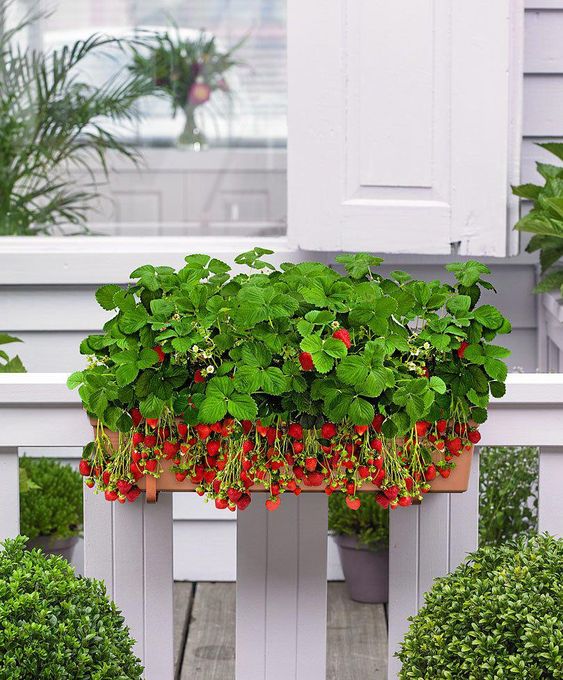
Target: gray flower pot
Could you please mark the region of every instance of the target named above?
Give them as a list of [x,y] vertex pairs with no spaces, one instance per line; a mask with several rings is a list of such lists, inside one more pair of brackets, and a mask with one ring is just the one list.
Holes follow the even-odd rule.
[[334,538],[337,544],[349,596],[352,600],[365,603],[388,603],[388,584],[389,580],[388,549],[374,550],[368,548],[364,545],[360,544],[355,536],[335,535]]
[[59,539],[48,536],[40,536],[29,540],[27,544],[30,549],[35,548],[41,548],[45,554],[52,555],[59,555],[71,563],[74,551],[78,541],[78,536],[73,536],[69,538]]

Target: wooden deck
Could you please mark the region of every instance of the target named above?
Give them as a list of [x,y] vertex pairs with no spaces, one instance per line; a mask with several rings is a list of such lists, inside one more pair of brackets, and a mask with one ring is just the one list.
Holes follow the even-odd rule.
[[[201,583],[175,582],[174,587],[174,612],[176,680],[235,680],[235,583]],[[363,677],[372,680],[385,680],[387,676],[387,630],[386,613],[383,605],[369,605],[356,603],[348,599],[344,583],[330,582],[328,586],[327,661],[327,680],[356,680]]]

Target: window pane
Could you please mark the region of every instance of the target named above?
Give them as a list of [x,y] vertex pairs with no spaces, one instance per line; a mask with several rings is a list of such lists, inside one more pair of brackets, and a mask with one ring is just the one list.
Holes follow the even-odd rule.
[[[118,43],[100,45],[75,65],[76,82],[89,85],[76,96],[94,97],[107,88],[130,87],[133,77],[144,84],[146,93],[127,102],[117,101],[114,109],[123,108],[123,115],[102,115],[91,120],[140,157],[137,165],[122,153],[108,153],[108,179],[92,153],[85,164],[68,164],[76,190],[98,191],[100,196],[85,202],[87,227],[95,234],[139,235],[223,234],[268,235],[284,233],[286,218],[285,158],[286,137],[286,57],[285,0],[57,0],[49,5],[50,11],[30,33],[32,43],[48,55],[98,34],[118,38]],[[44,216],[36,226],[54,233],[75,233],[82,228],[59,219],[55,230]],[[81,139],[97,131],[91,124],[82,131]],[[58,180],[60,168],[53,170],[53,180]]]

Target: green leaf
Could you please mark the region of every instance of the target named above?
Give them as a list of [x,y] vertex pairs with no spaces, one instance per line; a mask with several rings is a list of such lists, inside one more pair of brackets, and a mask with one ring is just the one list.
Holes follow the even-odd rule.
[[177,337],[172,339],[171,343],[174,350],[180,353],[187,353],[194,343],[192,337]]
[[82,371],[78,371],[72,373],[67,380],[67,385],[69,389],[74,389],[82,384],[84,379]]
[[469,312],[471,305],[471,300],[470,296],[466,295],[457,295],[447,300],[446,307],[449,312],[455,316],[465,316]]
[[256,392],[261,388],[262,382],[262,377],[260,371],[256,370],[256,368],[251,366],[241,366],[236,369],[233,383],[236,390],[241,393],[252,393]]
[[324,341],[322,347],[323,351],[333,358],[344,358],[347,354],[347,349],[345,344],[341,340],[334,338],[329,338]]
[[228,412],[235,418],[239,420],[249,420],[253,421],[257,418],[258,410],[255,400],[250,395],[233,393],[228,402]]
[[275,395],[279,395],[289,390],[290,383],[286,375],[277,367],[267,367],[262,373],[262,389],[268,394]]
[[261,367],[267,367],[271,363],[272,357],[271,353],[264,344],[257,342],[248,342],[243,345],[242,350],[242,360],[246,365],[258,368]]
[[117,304],[114,300],[116,293],[123,292],[119,285],[109,284],[101,287],[95,292],[95,297],[100,306],[104,309],[109,311],[117,308]]
[[506,385],[502,382],[498,382],[494,381],[490,383],[490,387],[491,395],[496,398],[501,398],[505,395],[506,391]]
[[352,423],[356,425],[370,425],[375,415],[373,406],[367,401],[359,397],[355,397],[349,407],[349,416]]
[[329,355],[323,352],[319,352],[312,355],[314,365],[317,371],[321,373],[328,373],[332,369],[334,362],[333,358]]
[[494,380],[498,382],[504,382],[506,379],[508,370],[506,364],[498,359],[494,359],[486,358],[484,362],[484,366],[485,370],[490,377]]
[[313,324],[303,319],[301,319],[296,325],[298,331],[302,337],[307,336],[311,334],[314,328]]
[[350,277],[354,279],[359,279],[367,276],[370,272],[371,267],[379,266],[383,261],[383,259],[366,253],[359,253],[355,254],[350,254],[340,255],[335,257],[336,262],[343,264]]
[[484,305],[474,310],[475,319],[485,327],[492,329],[497,329],[502,325],[504,318],[500,312],[492,305]]
[[146,418],[158,418],[162,415],[164,408],[164,402],[160,398],[153,394],[148,394],[146,398],[140,402],[139,407],[142,415]]
[[116,370],[116,378],[118,386],[124,386],[129,384],[134,381],[138,374],[139,370],[137,366],[133,364],[121,364]]
[[447,390],[446,384],[440,377],[436,376],[431,376],[429,382],[430,388],[439,394],[445,394]]
[[227,412],[227,401],[223,398],[215,396],[207,396],[200,405],[199,412],[199,420],[203,423],[214,423],[224,418]]
[[132,334],[138,331],[148,323],[149,318],[145,308],[140,306],[134,310],[125,312],[119,324],[122,331],[127,334]]

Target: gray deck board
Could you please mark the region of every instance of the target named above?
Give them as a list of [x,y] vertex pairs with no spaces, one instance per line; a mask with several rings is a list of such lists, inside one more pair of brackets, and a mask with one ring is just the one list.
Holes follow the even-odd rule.
[[[192,601],[193,584],[189,583],[176,583],[174,592],[175,598],[175,646],[176,674],[181,669],[179,680],[235,680],[235,583],[195,583],[195,594]],[[385,611],[383,605],[369,605],[352,602],[347,595],[344,583],[330,582],[328,587],[327,632],[327,680],[356,680],[363,677],[372,680],[385,680],[387,676],[387,628]]]

